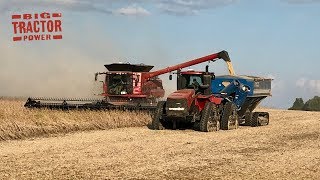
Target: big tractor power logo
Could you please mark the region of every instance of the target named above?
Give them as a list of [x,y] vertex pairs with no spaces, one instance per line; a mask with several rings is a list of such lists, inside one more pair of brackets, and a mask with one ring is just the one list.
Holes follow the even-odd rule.
[[62,39],[62,20],[61,22],[62,14],[60,13],[52,13],[42,12],[44,13],[26,14],[16,14],[12,15],[13,35],[14,33],[13,40],[14,41],[30,41],[53,40]]

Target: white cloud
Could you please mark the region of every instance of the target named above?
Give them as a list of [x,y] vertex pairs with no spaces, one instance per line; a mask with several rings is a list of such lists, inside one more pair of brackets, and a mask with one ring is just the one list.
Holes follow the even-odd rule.
[[[195,15],[204,10],[214,9],[219,7],[223,7],[232,4],[242,0],[0,0],[0,13],[6,11],[28,8],[43,7],[50,7],[63,9],[81,12],[95,12],[107,14],[120,14],[128,16],[133,15],[148,15],[152,13],[147,10],[141,7],[146,5],[157,8],[163,13],[174,15]],[[320,0],[278,0],[290,4],[298,4],[315,3],[320,2]],[[129,6],[132,4],[136,4],[138,6]]]
[[310,88],[314,90],[315,92],[320,93],[320,80],[310,80],[308,84],[310,87]]
[[99,2],[95,3],[91,2],[93,1],[87,0],[27,0],[29,1],[21,0],[4,0],[0,5],[0,10],[1,12],[10,11],[18,11],[22,9],[31,8],[35,8],[39,7],[43,8],[47,8],[47,7],[60,9],[67,10],[82,12],[97,12],[107,14],[112,14],[112,12],[109,8],[108,6],[100,6]]
[[305,78],[299,78],[296,82],[296,86],[301,88],[304,87],[307,81]]
[[305,78],[301,78],[296,81],[296,86],[300,88],[302,88],[313,93],[320,93],[320,80],[314,80]]
[[197,14],[199,11],[207,9],[211,9],[228,5],[233,3],[237,1],[238,0],[163,0],[159,1],[158,6],[162,11],[170,14],[179,15],[190,15]]
[[316,3],[320,2],[320,0],[283,0],[285,1],[292,4],[303,4],[312,3]]
[[130,6],[118,9],[115,11],[114,12],[115,14],[119,14],[127,16],[146,16],[151,14],[150,12],[143,8],[135,5],[134,6]]
[[[200,10],[211,9],[227,5],[235,2],[238,0],[103,0],[39,0],[1,0],[0,5],[0,11],[9,11],[13,9],[21,9],[29,7],[51,7],[82,12],[87,12],[91,11],[109,14],[120,14],[128,16],[133,15],[148,15],[152,13],[140,6],[145,5],[149,5],[158,8],[161,12],[176,15],[192,15],[197,14]],[[130,4],[136,4],[136,6],[130,6]]]

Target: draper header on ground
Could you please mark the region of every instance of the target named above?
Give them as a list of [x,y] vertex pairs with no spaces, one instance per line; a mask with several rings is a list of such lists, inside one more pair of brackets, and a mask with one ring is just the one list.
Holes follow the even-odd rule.
[[12,15],[13,35],[13,41],[28,41],[43,40],[47,40],[62,39],[62,23],[61,19],[62,15],[61,13],[54,13],[42,12],[44,13],[24,14],[16,14]]

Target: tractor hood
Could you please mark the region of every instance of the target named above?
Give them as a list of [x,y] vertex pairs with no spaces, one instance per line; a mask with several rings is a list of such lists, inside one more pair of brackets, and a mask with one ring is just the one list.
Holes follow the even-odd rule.
[[183,90],[178,90],[169,95],[167,98],[169,101],[172,100],[183,100],[187,101],[188,107],[190,107],[193,100],[193,98],[192,96],[196,95],[195,94],[195,90],[191,89],[181,89]]
[[168,96],[166,104],[166,113],[167,117],[176,118],[186,117],[187,116],[192,103],[195,92],[193,89],[182,89],[184,90],[180,90],[176,91]]

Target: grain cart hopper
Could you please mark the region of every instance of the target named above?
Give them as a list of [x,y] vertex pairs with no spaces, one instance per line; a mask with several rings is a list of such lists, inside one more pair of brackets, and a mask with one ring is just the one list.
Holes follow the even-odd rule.
[[[152,124],[152,128],[156,130],[167,128],[177,128],[178,124],[187,123],[192,124],[201,131],[205,132],[216,131],[220,129],[226,130],[233,129],[237,129],[240,121],[244,119],[248,122],[243,122],[252,126],[267,125],[269,121],[269,114],[266,112],[261,112],[251,113],[261,100],[270,95],[271,80],[262,78],[245,76],[241,77],[230,73],[231,75],[225,77],[223,76],[216,78],[214,73],[208,71],[208,65],[204,72],[196,71],[181,71],[180,69],[185,68],[191,64],[179,64],[177,75],[177,90],[168,96],[166,101],[159,101],[153,116]],[[221,52],[203,58],[201,62],[214,61],[219,58],[221,58],[230,63],[230,59],[226,51]]]
[[195,59],[184,63],[154,71],[149,71],[154,67],[148,65],[140,64],[118,63],[106,64],[107,72],[99,72],[95,74],[95,80],[97,81],[99,75],[104,75],[102,83],[103,91],[100,99],[85,99],[63,98],[28,98],[25,107],[34,108],[39,108],[43,107],[47,108],[70,109],[118,109],[151,110],[156,108],[158,99],[164,97],[165,92],[163,88],[162,81],[157,76],[179,70],[182,68],[202,63],[210,60],[214,60],[218,58],[224,59],[227,63],[230,74],[234,74],[230,60],[225,51],[222,52]]
[[241,83],[246,85],[251,88],[249,92],[248,92],[247,96],[242,105],[237,107],[238,109],[239,123],[244,125],[248,125],[254,127],[254,126],[267,125],[269,122],[269,113],[265,112],[253,112],[254,110],[262,100],[271,95],[271,83],[272,79],[268,78],[264,78],[253,76],[247,76],[226,75],[222,76],[216,76],[215,80],[212,81],[211,92],[215,94],[219,94],[224,88],[237,79]]

